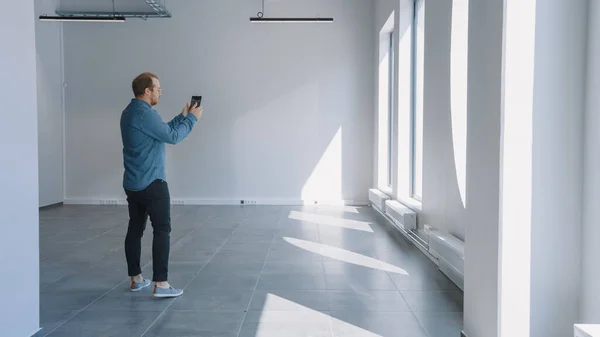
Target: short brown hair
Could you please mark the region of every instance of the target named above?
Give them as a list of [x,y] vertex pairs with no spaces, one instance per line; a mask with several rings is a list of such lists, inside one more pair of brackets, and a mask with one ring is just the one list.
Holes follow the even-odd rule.
[[159,79],[155,74],[148,72],[144,72],[135,78],[132,83],[132,89],[135,97],[139,97],[144,95],[146,88],[151,89],[153,88],[153,78]]

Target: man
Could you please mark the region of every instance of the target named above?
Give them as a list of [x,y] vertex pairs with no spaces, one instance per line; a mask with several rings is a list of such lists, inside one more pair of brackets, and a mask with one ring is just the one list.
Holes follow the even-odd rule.
[[158,77],[151,73],[142,73],[133,80],[132,85],[134,97],[122,113],[120,123],[123,148],[124,170],[123,187],[127,196],[129,215],[128,229],[125,241],[125,251],[128,268],[128,273],[131,278],[130,291],[138,291],[149,286],[151,281],[143,278],[140,264],[141,240],[149,215],[153,228],[153,241],[152,248],[154,293],[154,297],[176,297],[183,294],[183,290],[173,288],[168,282],[168,264],[170,249],[170,194],[166,180],[165,165],[165,143],[176,144],[184,140],[191,131],[202,114],[202,107],[186,105],[182,112],[168,123],[164,122],[154,107],[161,97],[161,89]]

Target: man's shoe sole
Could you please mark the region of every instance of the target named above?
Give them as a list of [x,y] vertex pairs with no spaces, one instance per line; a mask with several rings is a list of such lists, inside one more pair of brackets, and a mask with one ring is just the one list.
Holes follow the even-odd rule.
[[181,293],[175,294],[153,294],[154,297],[161,298],[171,298],[178,297],[184,294],[183,293],[182,291]]

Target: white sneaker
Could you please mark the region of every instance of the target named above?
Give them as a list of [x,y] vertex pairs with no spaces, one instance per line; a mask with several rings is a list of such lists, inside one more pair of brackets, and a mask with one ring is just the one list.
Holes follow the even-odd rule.
[[130,291],[135,292],[139,291],[149,286],[150,286],[151,282],[150,280],[145,279],[141,282],[136,282],[132,281],[130,287]]
[[178,297],[183,294],[183,290],[181,289],[174,289],[173,287],[169,286],[169,288],[162,288],[155,285],[154,290],[154,292],[153,297],[166,298]]

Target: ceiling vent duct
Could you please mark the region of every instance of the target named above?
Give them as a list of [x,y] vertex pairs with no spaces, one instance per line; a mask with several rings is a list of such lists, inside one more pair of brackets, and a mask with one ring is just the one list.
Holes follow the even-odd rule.
[[156,14],[157,17],[167,18],[171,18],[171,13],[167,10],[164,4],[160,4],[155,0],[142,0],[153,9]]
[[42,21],[59,21],[82,22],[125,22],[126,18],[139,18],[145,20],[149,18],[172,18],[171,13],[166,9],[165,5],[160,3],[156,0],[142,0],[142,2],[149,6],[153,10],[149,12],[146,11],[120,12],[115,11],[115,5],[113,0],[113,12],[89,11],[56,11],[56,16],[42,15],[38,18]]

